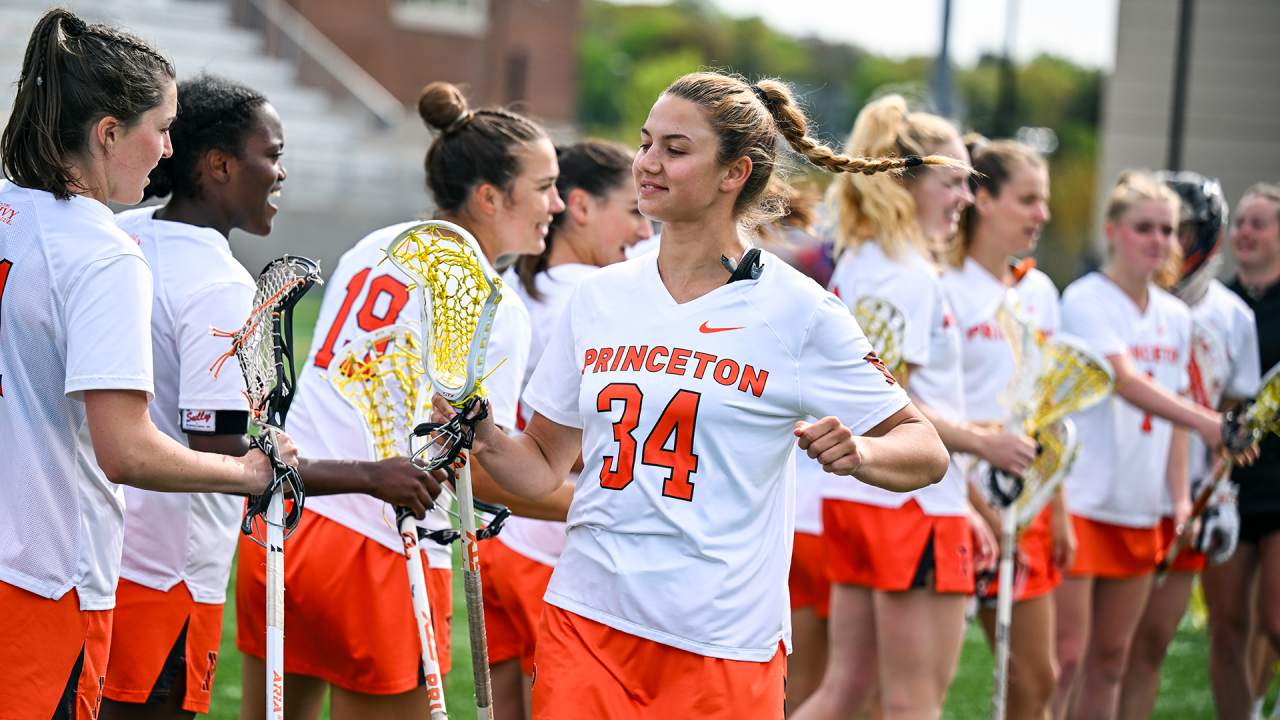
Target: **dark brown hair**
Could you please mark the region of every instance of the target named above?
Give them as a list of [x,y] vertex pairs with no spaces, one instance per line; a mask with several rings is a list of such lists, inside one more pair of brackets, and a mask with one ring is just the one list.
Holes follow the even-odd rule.
[[508,194],[521,171],[520,152],[531,143],[548,136],[540,126],[519,114],[499,108],[471,110],[466,99],[456,87],[446,82],[434,82],[423,88],[418,101],[419,114],[427,125],[439,131],[425,157],[426,182],[438,209],[447,213],[458,212],[466,205],[471,192],[480,184],[489,183]]
[[[1005,139],[990,141],[980,135],[970,134],[963,139],[969,152],[974,173],[969,178],[970,189],[975,195],[979,189],[983,189],[993,197],[999,197],[1004,186],[1017,168],[1024,167],[1046,170],[1047,166],[1043,158],[1032,148],[1015,140]],[[974,204],[970,204],[962,212],[961,219],[956,237],[948,249],[946,261],[956,268],[962,267],[971,243],[977,212]]]
[[0,154],[5,174],[19,186],[50,192],[59,199],[69,199],[73,191],[85,189],[71,171],[72,162],[87,151],[91,127],[104,117],[113,117],[128,127],[136,123],[144,113],[160,105],[167,85],[176,77],[172,64],[154,48],[132,35],[102,24],[86,24],[65,7],[49,10],[35,25],[26,49],[12,114],[0,140]]
[[864,158],[841,155],[808,136],[808,120],[787,85],[779,80],[765,79],[751,86],[744,78],[713,72],[700,72],[683,76],[671,84],[663,94],[685,99],[700,107],[719,140],[717,161],[726,166],[745,156],[752,161],[752,169],[735,203],[735,214],[745,227],[754,227],[785,214],[782,201],[766,192],[776,164],[777,135],[781,134],[792,148],[812,164],[834,173],[858,173],[869,175],[881,172],[898,172],[921,165],[965,166],[958,161],[941,156]]
[[541,300],[541,294],[536,287],[536,275],[547,270],[553,246],[558,230],[563,227],[568,211],[569,194],[575,189],[580,189],[601,200],[621,186],[631,174],[634,153],[618,143],[596,139],[587,139],[556,150],[560,173],[556,183],[558,192],[566,204],[566,209],[555,215],[545,241],[546,246],[542,254],[522,256],[517,260],[517,271],[521,284],[531,299]]

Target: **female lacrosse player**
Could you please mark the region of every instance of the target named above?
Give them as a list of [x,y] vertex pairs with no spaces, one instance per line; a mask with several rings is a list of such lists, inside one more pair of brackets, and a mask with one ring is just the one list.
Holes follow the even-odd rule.
[[[243,377],[234,361],[211,375],[209,365],[226,350],[227,340],[210,334],[209,327],[235,329],[251,314],[255,280],[232,256],[226,239],[232,227],[263,236],[271,231],[276,208],[271,202],[287,175],[282,164],[283,138],[279,115],[260,93],[219,77],[201,76],[178,85],[179,114],[170,129],[173,154],[152,170],[144,197],[173,196],[169,204],[117,214],[115,223],[137,242],[152,269],[155,290],[151,322],[154,366],[158,368],[152,420],[169,437],[196,450],[241,457],[249,449]],[[161,493],[127,487],[122,569],[113,622],[114,632],[101,717],[186,716],[208,711],[222,624],[222,605],[244,507],[243,498],[220,494]],[[404,458],[379,464],[302,460],[300,467],[309,495],[367,490],[424,514],[432,499],[428,475]]]
[[[0,141],[0,155],[8,180],[0,184],[0,436],[7,438],[0,460],[0,617],[0,708],[9,717],[90,717],[95,714],[106,669],[124,525],[124,498],[119,483],[155,490],[261,493],[273,479],[270,464],[260,452],[236,458],[193,452],[157,430],[146,409],[153,392],[150,328],[152,278],[138,245],[115,226],[107,201],[131,204],[141,201],[149,170],[171,151],[167,131],[176,113],[174,70],[167,60],[140,39],[101,24],[88,25],[66,9],[54,9],[40,18],[29,40],[12,115]],[[279,447],[287,461],[294,462],[293,443],[284,437]]]
[[[285,560],[286,585],[293,600],[286,605],[286,689],[289,717],[316,717],[329,687],[334,720],[370,717],[428,717],[431,695],[440,689],[424,686],[403,546],[392,513],[382,500],[365,495],[350,494],[309,499]],[[439,131],[426,156],[427,180],[439,217],[467,228],[480,242],[489,275],[498,259],[540,253],[554,214],[564,208],[554,187],[558,171],[554,147],[542,129],[524,117],[502,110],[472,110],[452,85],[436,82],[423,91],[418,108],[427,125]],[[360,334],[393,324],[420,321],[418,294],[409,290],[410,279],[385,259],[387,245],[413,221],[374,231],[344,254],[328,283],[310,351],[287,424],[311,458],[368,459],[360,417],[328,385],[326,374],[336,372],[343,346]],[[530,341],[529,317],[518,295],[504,288],[487,357],[485,385],[498,426],[515,429],[517,401]],[[265,579],[261,566],[264,551],[255,544],[242,540],[237,575],[237,645],[245,655],[242,717],[259,717],[265,696],[261,602]],[[450,668],[451,548],[424,539],[429,597],[442,673]],[[475,472],[479,497],[501,501],[508,498]],[[431,529],[448,528],[448,518],[437,508],[423,525]],[[559,517],[563,519],[571,489],[560,500]]]
[[[1110,257],[1103,270],[1085,276],[1068,287],[1062,301],[1063,332],[1081,338],[1115,370],[1115,397],[1075,416],[1081,452],[1063,486],[1079,545],[1072,568],[1057,592],[1057,650],[1061,673],[1052,703],[1055,717],[1110,718],[1116,714],[1120,682],[1133,636],[1141,615],[1161,548],[1161,503],[1166,487],[1173,502],[1172,519],[1179,524],[1189,516],[1187,427],[1197,430],[1214,451],[1222,445],[1219,413],[1176,395],[1187,387],[1186,368],[1190,346],[1190,318],[1186,305],[1158,287],[1177,277],[1170,255],[1179,251],[1174,239],[1179,209],[1177,194],[1140,173],[1124,174],[1108,202],[1105,229]],[[1175,273],[1173,278],[1162,277],[1162,269]]]
[[[1202,577],[1206,603],[1209,607],[1210,673],[1219,718],[1248,717],[1250,702],[1248,647],[1253,626],[1265,632],[1273,648],[1280,649],[1280,444],[1280,438],[1270,435],[1261,440],[1258,460],[1252,467],[1234,469],[1233,478],[1239,485],[1240,543],[1232,558],[1222,565],[1206,567]],[[1260,367],[1264,376],[1280,362],[1280,185],[1260,183],[1249,188],[1237,207],[1231,234],[1231,248],[1240,272],[1229,286],[1254,313],[1260,349]],[[1253,612],[1255,588],[1262,595]],[[1265,687],[1254,687],[1254,694],[1263,695]]]
[[[966,596],[973,591],[975,573],[994,562],[994,536],[972,507],[956,460],[941,483],[906,495],[890,493],[841,477],[827,477],[823,490],[828,575],[833,580],[829,661],[823,682],[816,694],[796,715],[799,719],[858,716],[878,688],[886,717],[912,713],[934,715],[940,711],[958,659],[963,633]],[[964,408],[959,331],[930,258],[956,231],[961,211],[972,199],[965,170],[943,167],[910,171],[901,178],[850,175],[837,178],[828,193],[837,217],[837,261],[830,287],[852,310],[863,297],[879,297],[895,305],[905,318],[905,336],[897,340],[908,372],[899,377],[952,452],[976,453],[998,467],[1020,473],[1035,453],[1030,440],[961,422]],[[967,161],[968,154],[953,126],[944,119],[921,113],[908,114],[904,100],[895,94],[866,106],[857,118],[847,147],[867,148],[874,155],[913,155],[936,153]]]
[[[1019,312],[1042,336],[1056,333],[1059,323],[1058,293],[1049,277],[1034,268],[1034,261],[1014,262],[1010,259],[1031,251],[1050,216],[1048,207],[1049,179],[1046,164],[1032,149],[1016,141],[978,139],[970,148],[975,175],[969,178],[975,201],[962,215],[960,237],[951,260],[952,270],[942,276],[942,286],[951,303],[962,338],[966,420],[993,428],[1004,423],[1008,412],[999,400],[1014,369],[1013,350],[1001,329],[998,312]],[[1011,629],[1011,658],[1007,717],[1011,718],[1044,719],[1056,681],[1052,590],[1058,585],[1074,554],[1074,537],[1060,492],[1033,522],[1017,543],[1018,569]],[[994,643],[996,583],[985,588],[980,615],[989,640]],[[998,539],[1001,525],[999,515],[971,483],[968,493]],[[970,482],[986,482],[985,476]]]
[[[864,481],[902,492],[936,482],[945,473],[945,449],[893,380],[882,371],[853,320],[841,303],[774,256],[751,247],[743,228],[767,219],[765,189],[774,169],[778,133],[814,164],[836,171],[885,171],[921,164],[954,164],[944,157],[865,160],[837,155],[806,136],[807,121],[783,83],[767,80],[753,86],[719,73],[698,73],[677,79],[652,106],[633,165],[642,214],[663,223],[659,251],[594,273],[580,281],[522,399],[536,411],[522,435],[509,439],[484,419],[477,429],[474,458],[510,491],[537,498],[559,487],[581,448],[584,466],[569,515],[567,544],[552,576],[538,637],[533,702],[534,718],[630,717],[781,718],[788,611],[786,584],[792,527],[791,488],[796,441],[832,473],[856,473]],[[446,402],[436,398],[437,419],[453,415]]]
[[[636,188],[631,172],[632,153],[620,145],[600,140],[587,140],[557,150],[560,173],[556,186],[567,208],[556,215],[546,240],[547,248],[539,255],[523,256],[507,275],[530,313],[532,336],[525,385],[542,354],[578,280],[597,269],[625,260],[625,249],[653,235],[652,225],[638,210]],[[494,690],[494,718],[517,720],[527,718],[538,622],[544,606],[543,596],[566,539],[564,522],[512,517],[495,540],[483,543],[481,555],[486,629]],[[517,424],[522,429],[532,417],[532,408],[522,404]],[[565,485],[575,483],[577,472],[572,472]]]
[[[1193,326],[1188,368],[1191,399],[1207,407],[1226,410],[1254,394],[1259,379],[1257,339],[1253,313],[1243,301],[1213,277],[1219,247],[1226,228],[1227,207],[1219,182],[1190,171],[1155,176],[1179,195],[1181,214],[1178,237],[1184,259],[1174,294],[1190,306]],[[1221,566],[1234,552],[1239,522],[1232,484],[1227,480],[1215,492],[1215,503],[1206,513],[1198,541],[1178,554],[1163,585],[1152,589],[1136,631],[1122,685],[1118,716],[1123,719],[1144,719],[1151,716],[1159,689],[1161,667],[1168,647],[1187,607],[1196,573],[1203,571],[1208,563]],[[1213,473],[1215,462],[1197,436],[1192,436],[1190,462],[1192,501]],[[1171,502],[1163,497],[1162,543],[1167,548],[1177,531],[1170,513]]]

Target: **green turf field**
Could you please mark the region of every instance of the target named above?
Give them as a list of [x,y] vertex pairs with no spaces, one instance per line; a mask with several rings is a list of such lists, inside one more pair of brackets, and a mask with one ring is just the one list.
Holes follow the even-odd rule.
[[[1186,618],[1182,624],[1169,651],[1162,678],[1160,694],[1154,717],[1163,720],[1187,720],[1214,717],[1207,673],[1207,639],[1205,629]],[[969,628],[958,669],[943,714],[944,718],[977,719],[989,717],[992,656],[976,623]],[[453,653],[453,670],[446,681],[446,701],[450,716],[456,720],[475,720],[470,671],[470,661],[460,569],[460,550],[455,549]],[[234,587],[229,589],[224,619],[223,637],[212,700],[210,717],[220,720],[235,720],[238,716],[241,693],[241,660],[234,642],[235,630]],[[295,356],[299,365],[305,360],[322,293],[314,290],[298,306],[295,318],[297,349]],[[322,717],[328,718],[327,704]]]

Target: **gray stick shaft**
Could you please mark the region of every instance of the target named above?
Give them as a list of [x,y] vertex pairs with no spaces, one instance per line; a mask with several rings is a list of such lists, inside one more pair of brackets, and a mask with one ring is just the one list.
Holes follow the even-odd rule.
[[1001,514],[1002,536],[1001,559],[999,568],[995,633],[995,654],[992,720],[1005,720],[1007,707],[1008,673],[1010,647],[1010,638],[1014,576],[1014,561],[1017,539],[1017,520],[1014,505],[1004,509]]
[[456,483],[460,528],[462,532],[464,583],[469,637],[471,650],[478,720],[492,720],[492,692],[484,621],[478,540],[470,473],[470,451],[463,451],[461,457],[464,466],[456,472]]

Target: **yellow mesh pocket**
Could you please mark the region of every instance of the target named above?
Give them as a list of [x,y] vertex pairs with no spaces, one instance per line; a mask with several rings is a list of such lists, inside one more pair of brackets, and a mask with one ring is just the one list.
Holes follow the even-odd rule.
[[464,229],[450,223],[434,221],[414,226],[399,235],[388,248],[388,257],[412,278],[422,297],[425,342],[424,367],[437,391],[456,406],[461,406],[473,395],[481,392],[479,371],[483,364],[497,304],[500,300],[501,279],[487,275],[480,259],[480,247]]
[[411,439],[418,409],[419,389],[423,376],[420,356],[421,344],[417,332],[405,325],[393,325],[359,337],[344,347],[337,369],[329,379],[333,388],[360,414],[373,460],[412,455]]
[[1109,365],[1091,352],[1077,345],[1056,337],[1049,340],[1041,349],[1041,371],[1036,383],[1037,388],[1025,420],[1025,430],[1030,436],[1070,415],[1088,408],[1107,397],[1112,391],[1113,378]]

